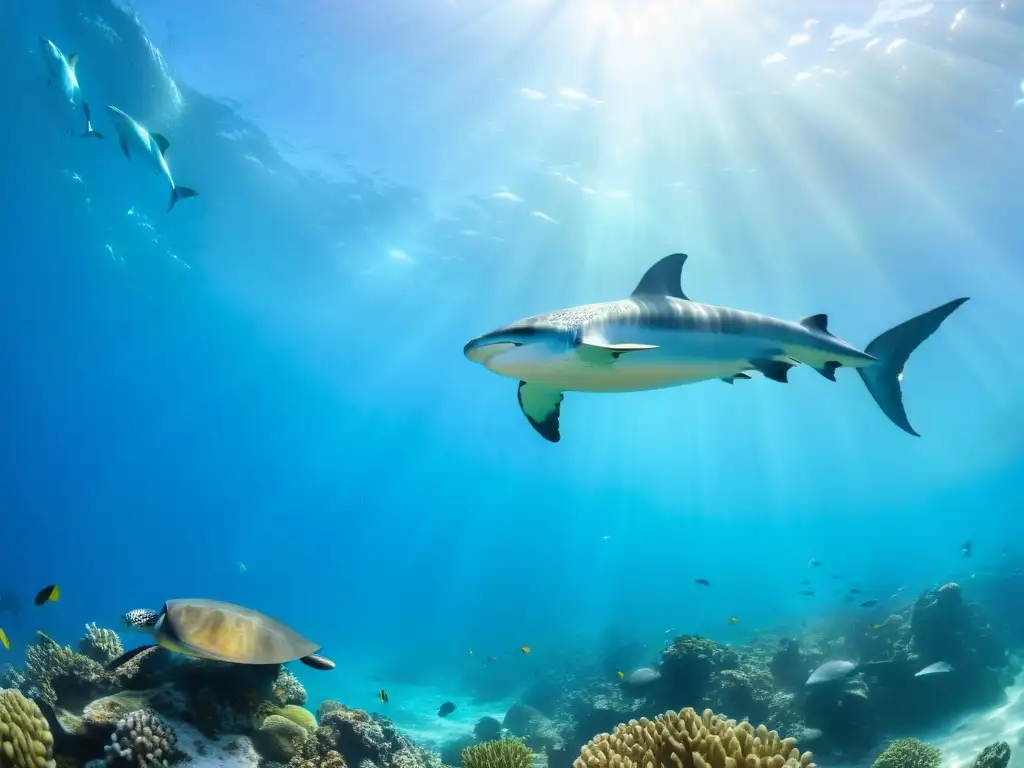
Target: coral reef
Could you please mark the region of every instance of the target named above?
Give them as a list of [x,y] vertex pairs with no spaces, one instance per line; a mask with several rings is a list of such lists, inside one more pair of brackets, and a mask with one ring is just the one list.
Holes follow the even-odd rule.
[[939,768],[942,762],[941,753],[938,748],[913,738],[905,738],[891,744],[873,761],[872,768]]
[[541,752],[549,747],[560,749],[563,744],[563,738],[554,722],[540,711],[523,704],[513,704],[506,713],[503,722],[503,727],[515,736],[521,737],[530,748]]
[[161,768],[177,761],[181,756],[176,747],[177,738],[173,730],[155,713],[145,708],[131,712],[117,723],[115,732],[111,736],[112,744],[106,747],[106,764],[112,768],[124,767],[151,768]]
[[270,760],[277,762],[289,762],[297,755],[304,742],[310,738],[309,731],[302,726],[287,718],[280,715],[271,715],[264,719],[259,729],[252,735],[254,746],[259,754]]
[[1006,768],[1009,762],[1011,754],[1011,750],[1008,744],[1004,741],[1000,741],[992,744],[983,749],[979,756],[973,764],[973,768]]
[[94,623],[88,623],[86,627],[86,633],[78,644],[79,652],[102,665],[109,663],[125,652],[119,637],[113,630],[101,628]]
[[295,676],[285,668],[281,668],[273,684],[273,691],[274,697],[280,705],[294,705],[302,707],[307,703],[307,692]]
[[53,748],[54,740],[47,722],[39,708],[35,703],[27,699],[17,690],[0,690],[0,763],[7,768],[55,768],[56,764],[53,758]]
[[755,729],[749,722],[738,723],[715,714],[709,709],[699,716],[691,707],[677,713],[671,710],[650,720],[646,718],[618,725],[611,734],[603,733],[595,737],[581,749],[580,757],[574,762],[574,768],[603,768],[608,765],[617,768],[733,768],[737,766],[779,768],[810,768],[814,765],[810,751],[800,754],[794,738],[781,739],[776,731],[770,731],[762,724]]
[[665,680],[671,687],[677,697],[686,701],[700,701],[708,691],[713,673],[735,667],[738,661],[734,652],[719,646],[712,640],[694,635],[683,635],[676,638],[662,653],[660,670]]
[[487,741],[464,749],[461,755],[462,768],[530,768],[534,757],[533,752],[521,739],[509,738]]

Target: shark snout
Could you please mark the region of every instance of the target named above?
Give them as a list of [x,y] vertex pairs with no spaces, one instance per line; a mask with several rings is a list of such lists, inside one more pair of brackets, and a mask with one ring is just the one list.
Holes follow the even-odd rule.
[[498,338],[493,334],[485,334],[466,343],[464,347],[464,355],[472,362],[484,364],[493,357],[503,352],[516,347],[516,343]]

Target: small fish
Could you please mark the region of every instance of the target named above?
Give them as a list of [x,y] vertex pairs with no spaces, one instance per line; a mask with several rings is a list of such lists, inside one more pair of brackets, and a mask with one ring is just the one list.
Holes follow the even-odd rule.
[[948,673],[953,671],[952,665],[944,661],[939,661],[925,667],[915,674],[915,677],[921,677],[935,674]]
[[968,557],[972,554],[973,547],[972,543],[969,539],[961,545],[960,550],[963,556]]
[[621,670],[616,672],[616,676],[617,675],[619,679],[624,679],[625,675],[625,673]]
[[605,541],[610,540],[611,536],[609,535],[605,535],[600,538]]
[[486,661],[497,661],[497,658],[499,657],[493,656],[487,656],[486,659]]
[[56,585],[48,585],[38,592],[34,599],[34,603],[37,607],[43,605],[47,602],[57,602],[60,596],[60,588]]
[[701,585],[706,587],[710,587],[710,582],[706,579],[702,578],[698,578],[694,580],[696,584]]
[[860,594],[861,592],[862,591],[857,588],[851,588],[849,591],[850,594]]
[[525,645],[520,648],[520,649],[523,654],[530,654],[532,650],[530,646],[525,646]]
[[877,599],[871,598],[873,599],[867,599],[860,603],[860,608],[869,608],[879,604],[880,601]]
[[472,649],[468,649],[468,655],[473,655],[473,651]]
[[238,564],[239,571],[242,573],[246,573],[247,572],[247,568],[243,562],[239,561]]
[[730,617],[728,621],[729,621],[730,624],[734,624],[740,622],[740,619],[736,617]]
[[815,594],[814,590],[802,590],[801,589],[800,594],[806,596],[812,596]]
[[884,625],[884,623],[876,623],[871,625],[872,630],[876,630],[882,628]]
[[455,711],[456,707],[452,702],[448,701],[443,703],[440,707],[438,711],[438,717],[445,717]]
[[[841,580],[842,578],[843,577],[839,574],[832,574],[831,577],[834,580]],[[815,729],[810,729],[813,730],[817,730]]]
[[821,562],[817,559],[813,557],[808,562],[809,567],[819,567],[821,566]]
[[664,631],[664,634],[668,635],[676,631],[676,629],[674,628],[669,628]]
[[386,690],[382,688],[378,694],[379,699],[381,703],[386,704],[390,701]]
[[2,644],[5,649],[10,649],[10,642],[6,634],[2,628],[0,628],[0,644]]

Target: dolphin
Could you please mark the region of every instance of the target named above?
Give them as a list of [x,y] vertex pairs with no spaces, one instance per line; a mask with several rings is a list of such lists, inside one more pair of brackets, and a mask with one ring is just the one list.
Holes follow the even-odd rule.
[[913,318],[881,334],[862,351],[829,333],[827,314],[812,315],[795,322],[741,310],[691,301],[682,290],[681,274],[688,255],[676,252],[658,261],[644,275],[628,299],[579,306],[522,319],[468,341],[463,355],[493,372],[519,381],[518,399],[521,410],[537,432],[549,442],[559,442],[561,405],[566,391],[613,393],[652,390],[716,379],[732,384],[755,370],[774,382],[787,383],[790,369],[802,363],[834,382],[838,367],[855,368],[880,409],[899,429],[918,437],[904,410],[901,387],[902,371],[911,353],[940,327],[941,323],[968,298],[958,298]]
[[91,122],[91,113],[88,103],[84,98],[76,73],[76,69],[79,58],[78,53],[67,56],[50,40],[40,37],[40,49],[45,62],[48,77],[47,84],[48,89],[56,85],[60,94],[61,102],[66,109],[76,113],[80,108],[85,119],[85,132],[82,137],[103,138],[102,134],[94,129]]
[[118,133],[120,146],[125,156],[130,159],[132,148],[142,153],[153,168],[167,180],[172,190],[167,212],[171,211],[179,199],[194,197],[199,193],[188,187],[176,185],[164,155],[169,147],[169,141],[160,133],[151,133],[125,112],[114,106],[106,107]]

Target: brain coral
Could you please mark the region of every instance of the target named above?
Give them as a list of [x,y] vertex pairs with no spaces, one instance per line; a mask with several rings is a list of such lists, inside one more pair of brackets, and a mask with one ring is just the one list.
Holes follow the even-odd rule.
[[575,768],[813,768],[811,752],[800,753],[793,738],[780,739],[777,733],[760,724],[756,729],[747,722],[738,723],[715,714],[708,708],[700,717],[693,708],[686,708],[678,713],[669,711],[651,720],[645,718],[618,725],[611,734],[599,734],[581,749],[581,756],[574,761]]
[[25,698],[18,690],[0,690],[0,764],[14,768],[55,768],[53,757],[53,738],[46,721],[35,702]]

